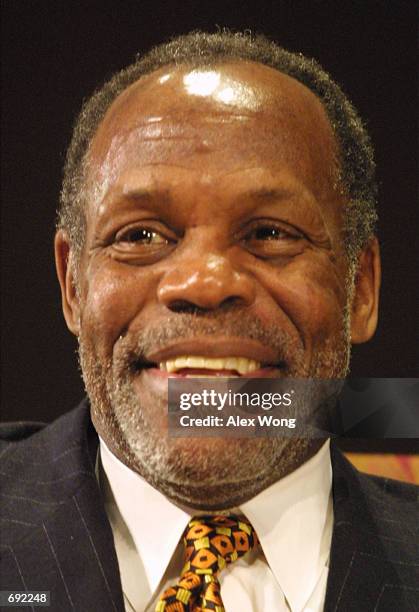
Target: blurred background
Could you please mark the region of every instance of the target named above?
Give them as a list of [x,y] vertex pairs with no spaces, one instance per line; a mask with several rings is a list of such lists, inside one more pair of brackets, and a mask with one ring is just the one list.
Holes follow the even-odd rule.
[[180,2],[139,0],[109,1],[2,0],[2,240],[1,259],[2,391],[2,420],[51,420],[73,407],[84,394],[77,367],[75,341],[67,330],[62,317],[52,249],[55,213],[59,195],[62,167],[73,124],[83,99],[116,70],[132,62],[135,55],[174,35],[196,29],[214,30],[218,26],[264,33],[287,48],[316,58],[340,82],[368,125],[375,146],[378,169],[380,218],[379,229],[384,269],[380,325],[375,338],[366,345],[354,347],[351,375],[358,377],[415,377],[418,371],[418,247],[419,213],[417,205],[417,5],[409,0],[297,1],[293,0],[200,2],[187,0]]

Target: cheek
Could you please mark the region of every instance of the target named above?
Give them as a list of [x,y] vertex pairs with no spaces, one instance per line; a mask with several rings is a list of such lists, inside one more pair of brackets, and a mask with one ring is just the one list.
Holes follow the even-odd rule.
[[279,307],[304,338],[306,344],[314,344],[325,339],[342,327],[342,320],[345,304],[345,295],[344,284],[336,266],[332,265],[329,260],[323,261],[321,257],[319,261],[312,261],[297,260],[287,265],[280,270],[270,270],[269,274],[264,274],[263,285],[275,302],[276,307]]
[[113,345],[120,335],[125,333],[131,322],[142,309],[147,298],[151,293],[151,280],[147,274],[137,268],[112,264],[90,270],[85,288],[81,322],[83,331],[98,348],[100,353],[110,354]]

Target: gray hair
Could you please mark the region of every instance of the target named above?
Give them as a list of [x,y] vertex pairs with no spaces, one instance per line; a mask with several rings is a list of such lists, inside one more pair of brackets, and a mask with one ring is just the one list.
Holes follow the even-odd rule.
[[67,151],[57,223],[57,228],[66,229],[77,259],[83,246],[85,230],[85,198],[83,189],[85,178],[87,157],[90,145],[100,123],[111,104],[126,88],[143,76],[165,66],[189,65],[195,68],[214,65],[233,60],[255,61],[273,68],[294,78],[309,88],[322,102],[334,132],[338,144],[340,168],[340,183],[348,199],[344,220],[344,240],[350,268],[354,269],[359,253],[374,233],[377,218],[376,205],[376,191],[374,153],[369,136],[359,115],[342,90],[316,61],[301,54],[287,51],[264,36],[223,30],[216,33],[194,32],[174,38],[170,42],[156,46],[143,56],[138,56],[135,62],[115,74],[85,102],[76,121],[71,141]]

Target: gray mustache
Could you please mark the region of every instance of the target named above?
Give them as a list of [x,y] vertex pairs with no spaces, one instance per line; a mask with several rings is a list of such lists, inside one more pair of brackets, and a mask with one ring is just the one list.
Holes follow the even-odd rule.
[[162,350],[176,341],[192,341],[197,337],[201,338],[217,336],[227,336],[256,341],[274,350],[278,357],[278,361],[282,361],[286,363],[299,357],[303,350],[302,342],[296,347],[295,338],[276,325],[271,325],[264,322],[258,317],[247,313],[222,314],[208,313],[204,315],[181,314],[166,319],[157,325],[139,329],[132,333],[128,332],[119,338],[116,344],[119,357],[129,362],[145,360],[146,355]]

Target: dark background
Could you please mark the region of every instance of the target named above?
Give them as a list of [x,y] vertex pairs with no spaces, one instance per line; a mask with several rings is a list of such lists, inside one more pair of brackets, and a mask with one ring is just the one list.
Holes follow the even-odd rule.
[[1,280],[2,352],[2,420],[50,420],[73,407],[84,393],[76,366],[76,343],[66,328],[61,314],[59,290],[55,277],[52,243],[63,161],[74,119],[83,99],[116,70],[131,62],[136,54],[176,34],[198,28],[214,30],[216,25],[265,33],[289,49],[315,57],[340,82],[368,124],[375,145],[380,186],[380,235],[384,270],[380,324],[374,340],[353,350],[352,372],[353,376],[408,377],[417,376],[419,344],[417,318],[418,293],[417,120],[417,8],[415,0],[271,1],[210,2],[198,1],[156,2],[128,0],[116,1],[2,0],[2,276]]

